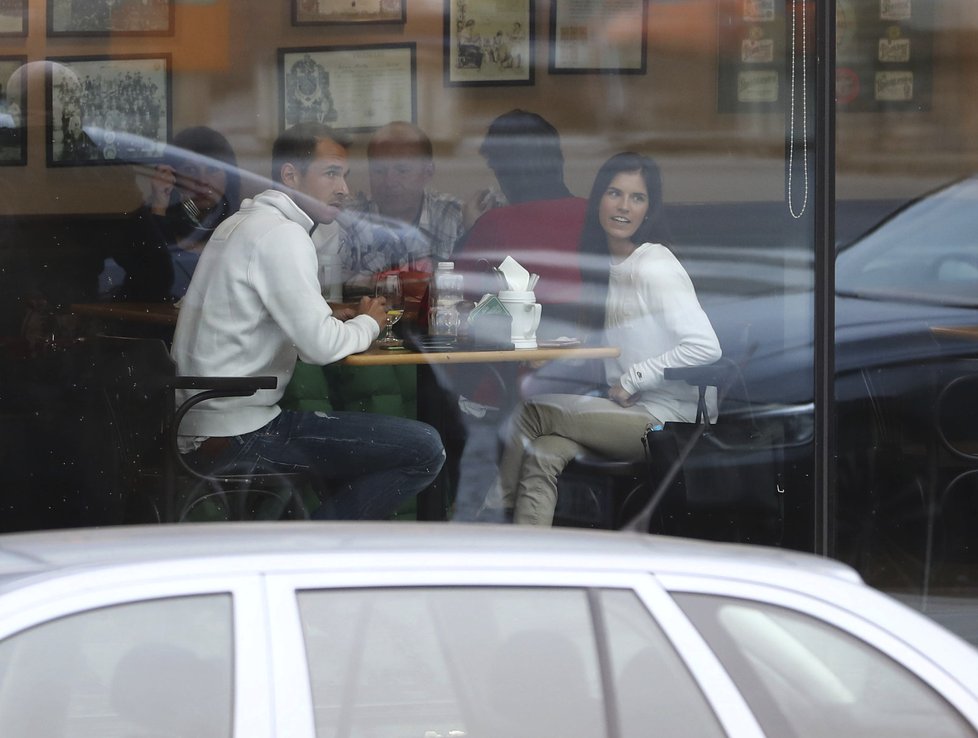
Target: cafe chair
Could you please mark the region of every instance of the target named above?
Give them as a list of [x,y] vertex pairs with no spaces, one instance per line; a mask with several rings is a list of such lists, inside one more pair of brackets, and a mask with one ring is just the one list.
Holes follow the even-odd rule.
[[[755,416],[738,364],[725,358],[705,366],[665,368],[666,379],[681,380],[698,388],[698,413],[695,423],[665,422],[663,429],[647,433],[647,458],[633,461],[611,460],[584,450],[564,469],[569,478],[590,479],[585,500],[573,502],[578,508],[589,503],[597,513],[588,523],[593,527],[628,529],[714,539],[771,543],[780,543],[784,522],[783,454],[784,434],[777,421],[767,423]],[[705,401],[709,387],[718,388],[719,420],[710,424]],[[555,525],[581,525],[562,512],[559,497]],[[735,398],[728,393],[734,384],[739,390]]]
[[[249,396],[261,389],[274,389],[276,377],[215,377],[179,376],[163,340],[99,335],[96,340],[95,368],[110,440],[116,454],[110,474],[131,509],[134,494],[150,504],[152,517],[158,522],[297,518],[306,519],[310,516],[302,494],[312,486],[305,475],[260,468],[239,474],[233,470],[204,474],[190,467],[178,450],[177,439],[181,419],[195,404],[217,397]],[[177,389],[200,391],[176,407]]]

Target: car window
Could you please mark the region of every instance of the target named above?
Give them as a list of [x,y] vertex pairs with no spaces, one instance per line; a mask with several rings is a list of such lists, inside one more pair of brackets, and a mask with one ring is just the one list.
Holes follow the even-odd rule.
[[633,592],[622,590],[607,590],[600,592],[622,738],[654,735],[660,738],[666,736],[707,738],[724,735],[722,728],[680,657],[652,617]]
[[[298,595],[311,677],[317,735],[382,738],[398,736],[558,736],[562,738],[599,738],[607,734],[603,684],[592,603],[585,590],[517,588],[413,588],[368,590],[308,591]],[[601,597],[607,625],[610,683],[622,691],[617,702],[625,736],[648,735],[648,709],[669,708],[668,694],[684,709],[656,724],[656,735],[689,735],[689,725],[710,725],[709,710],[648,613],[629,592]],[[621,679],[633,677],[643,680],[639,690],[622,688]],[[681,719],[692,706],[706,714],[683,725]]]
[[104,738],[115,735],[130,738],[220,738],[231,734],[232,694],[232,608],[230,595],[210,595],[149,601],[91,610],[54,620],[16,634],[0,642],[0,734],[6,738]]
[[767,734],[800,738],[872,737],[976,736],[961,715],[916,675],[875,648],[836,627],[805,614],[758,602],[707,595],[677,594],[676,600],[711,646],[740,689]]

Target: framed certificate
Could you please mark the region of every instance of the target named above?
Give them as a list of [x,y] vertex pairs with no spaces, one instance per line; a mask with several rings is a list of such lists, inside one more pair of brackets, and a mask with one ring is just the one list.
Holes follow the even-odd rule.
[[47,133],[46,144],[48,165],[53,167],[160,161],[170,135],[171,117],[170,55],[53,58],[46,84]]
[[550,16],[550,49],[549,72],[556,74],[642,74],[646,73],[647,33],[647,0],[552,0]]
[[338,130],[370,131],[396,120],[416,122],[416,44],[406,44],[279,49],[280,88],[280,121],[283,129],[304,121],[318,121]]
[[48,36],[159,36],[172,35],[174,30],[174,0],[47,0],[47,25]]
[[28,31],[28,23],[27,0],[8,0],[0,4],[0,37],[19,37],[26,36]]
[[444,61],[446,86],[477,86],[532,85],[534,81],[534,13],[532,0],[445,0]]
[[353,3],[349,0],[292,0],[292,25],[374,24],[379,23],[406,23],[405,0],[357,0]]

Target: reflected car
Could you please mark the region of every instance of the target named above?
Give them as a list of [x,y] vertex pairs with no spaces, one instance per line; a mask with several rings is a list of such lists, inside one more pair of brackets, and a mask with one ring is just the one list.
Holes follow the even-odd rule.
[[[949,365],[961,357],[974,355],[975,343],[942,338],[933,328],[978,325],[978,251],[973,234],[978,230],[978,177],[964,179],[903,206],[861,237],[840,248],[836,259],[835,389],[840,431],[840,463],[862,483],[873,470],[856,468],[857,461],[847,454],[862,453],[864,444],[879,442],[872,429],[891,435],[899,430],[924,435],[931,426],[932,385]],[[813,294],[809,288],[720,303],[719,309],[707,309],[724,346],[738,347],[729,358],[742,361],[751,401],[788,420],[793,430],[787,435],[800,442],[811,439],[813,410]],[[699,273],[694,253],[689,272],[696,283]],[[862,435],[855,438],[845,435],[848,430]],[[730,388],[734,401],[740,389]],[[709,306],[710,294],[700,295]]]
[[847,566],[811,555],[626,533],[530,530],[509,526],[286,523],[87,529],[0,536],[0,731],[5,736],[319,736],[448,738],[526,735],[578,738],[665,736],[974,736],[978,731],[978,651],[934,622],[867,586]]

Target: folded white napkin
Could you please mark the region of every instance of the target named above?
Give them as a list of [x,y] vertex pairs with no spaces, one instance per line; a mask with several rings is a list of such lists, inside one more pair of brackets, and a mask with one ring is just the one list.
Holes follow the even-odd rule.
[[530,274],[526,269],[510,256],[507,256],[502,262],[499,267],[499,271],[503,274],[507,282],[508,289],[512,291],[527,291],[529,288]]

